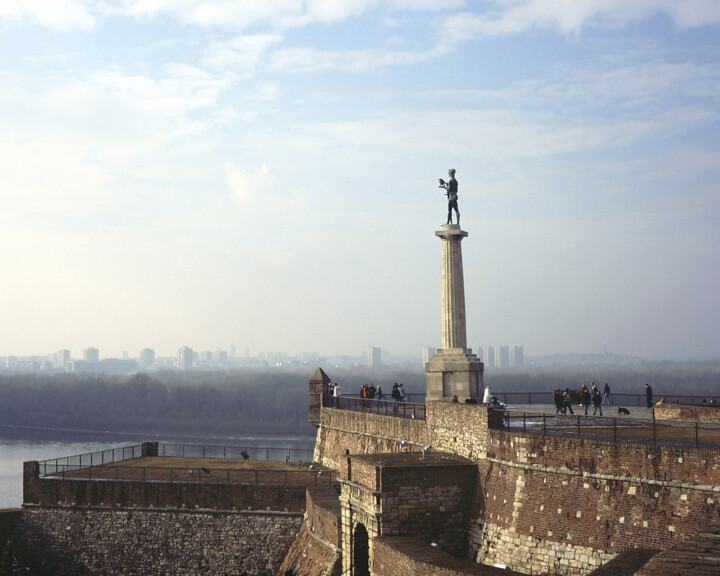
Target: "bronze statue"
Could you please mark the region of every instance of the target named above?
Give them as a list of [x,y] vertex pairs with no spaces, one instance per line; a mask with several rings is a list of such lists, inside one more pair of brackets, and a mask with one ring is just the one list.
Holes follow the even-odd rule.
[[448,199],[448,213],[446,225],[452,224],[452,210],[454,209],[458,226],[460,223],[460,215],[457,202],[458,198],[458,183],[455,177],[455,169],[451,169],[448,171],[449,181],[445,182],[443,179],[439,179],[439,187],[440,187],[446,190],[446,195]]

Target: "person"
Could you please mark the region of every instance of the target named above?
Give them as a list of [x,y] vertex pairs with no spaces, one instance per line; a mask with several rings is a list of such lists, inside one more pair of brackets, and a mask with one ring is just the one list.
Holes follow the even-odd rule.
[[327,386],[324,401],[324,406],[332,407],[334,404],[333,396],[334,394],[334,388],[331,382]]
[[398,403],[400,400],[400,395],[398,383],[396,382],[393,386],[391,394],[394,403],[393,406],[393,415],[396,415],[398,410]]
[[652,408],[652,395],[653,397],[652,389],[650,385],[646,383],[645,386],[646,402],[647,408]]
[[591,396],[587,386],[583,383],[581,391],[581,403],[584,409],[584,415],[587,415],[588,413],[589,406],[591,402]]
[[563,395],[564,408],[563,413],[565,413],[569,410],[570,414],[574,414],[572,407],[572,397],[569,388],[566,389]]
[[458,199],[458,183],[455,177],[456,169],[451,169],[448,171],[449,181],[445,182],[443,179],[439,179],[439,187],[446,189],[446,195],[448,199],[448,212],[446,225],[452,224],[452,210],[454,209],[456,215],[457,225],[459,225],[460,216],[457,203]]
[[457,395],[454,395],[452,401],[453,403],[457,403],[459,402],[458,397]]
[[561,390],[554,390],[553,393],[554,402],[556,407],[556,414],[560,413],[565,414],[565,410],[564,403],[563,394]]
[[341,395],[340,390],[340,386],[336,383],[334,384],[333,393],[333,403],[334,407],[339,408],[340,406],[340,397]]
[[611,405],[610,400],[610,388],[608,383],[607,382],[604,384],[603,395],[603,405]]
[[595,416],[599,409],[600,416],[603,416],[602,409],[602,397],[598,389],[594,388],[592,396],[592,402],[594,407],[593,416]]
[[374,385],[374,383],[371,383],[369,388],[368,389],[368,396],[370,400],[373,400],[375,398],[376,394],[376,389]]
[[376,390],[376,396],[378,400],[383,400],[384,396],[381,385],[378,385],[377,389]]
[[406,400],[406,395],[404,387],[402,381],[399,385],[398,389],[400,394],[400,400],[401,402],[405,402]]

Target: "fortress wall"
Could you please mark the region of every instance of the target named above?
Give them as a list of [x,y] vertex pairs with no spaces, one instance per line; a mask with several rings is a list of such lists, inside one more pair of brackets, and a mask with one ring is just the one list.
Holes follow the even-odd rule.
[[661,420],[683,421],[720,424],[720,405],[710,405],[706,406],[696,405],[670,404],[656,404],[654,408],[656,419]]
[[391,537],[381,537],[375,539],[373,557],[373,573],[378,576],[514,576],[518,573],[488,566],[479,565],[473,562],[452,557],[438,549],[430,546],[426,543],[413,538]]
[[[324,409],[316,454],[322,454],[325,465],[346,465],[345,448],[355,453],[397,452],[399,439],[414,441],[416,446],[431,445],[433,450],[454,453],[477,461],[479,480],[469,531],[470,555],[479,562],[505,564],[518,571],[570,575],[585,574],[623,552],[636,547],[664,550],[679,543],[705,524],[720,521],[720,453],[717,449],[670,446],[525,434],[498,430],[499,412],[488,407],[444,402],[427,402],[427,422],[415,421]],[[364,473],[371,486],[372,470],[352,470],[353,478]]]
[[341,459],[348,451],[352,454],[372,454],[384,452],[398,452],[403,439],[417,450],[422,446],[430,444],[429,433],[424,421],[333,409],[324,407],[322,410],[321,423],[315,450],[314,460],[338,471]]
[[39,478],[37,462],[25,462],[24,477],[24,502],[29,504],[112,507],[127,507],[191,509],[196,508],[225,510],[244,509],[287,511],[303,513],[305,504],[305,486],[283,485],[284,476],[278,475],[278,484],[234,484],[178,482],[155,482],[75,479],[54,477]]
[[341,539],[341,533],[339,496],[334,487],[330,488],[315,488],[307,490],[307,494],[306,517],[311,531],[321,539],[333,546],[339,547]]
[[288,570],[293,570],[294,576],[340,576],[342,570],[341,553],[340,549],[330,545],[313,533],[307,521],[304,521],[291,547],[277,571],[275,576],[284,576]]
[[637,478],[652,481],[668,481],[698,485],[715,486],[720,485],[720,451],[716,448],[697,448],[685,446],[671,446],[624,442],[614,442],[570,437],[546,436],[507,432],[500,430],[490,430],[489,457],[531,466],[535,465],[547,468],[580,473],[626,478]]
[[302,514],[277,512],[239,512],[203,510],[183,511],[178,510],[164,511],[145,509],[109,509],[66,507],[38,507],[26,505],[15,532],[16,552],[20,560],[34,570],[59,576],[83,574],[133,574],[137,576],[177,575],[206,573],[237,575],[274,575],[302,522]]
[[452,453],[474,460],[484,457],[490,440],[490,424],[502,422],[502,412],[488,407],[462,403],[444,402],[427,402],[426,406],[427,418],[427,425],[430,435],[429,441],[433,450]]
[[718,451],[712,450],[604,442],[567,438],[526,436],[493,430],[487,461],[479,462],[480,480],[483,491],[478,517],[471,533],[471,550],[478,550],[478,561],[489,563],[501,562],[518,570],[529,565],[532,570],[566,574],[581,574],[610,560],[614,555],[633,548],[666,549],[689,537],[702,525],[720,520],[720,486],[718,480]]
[[340,547],[341,539],[340,508],[337,491],[333,488],[308,488],[306,502],[306,517],[289,551],[277,572],[277,576],[284,576],[287,570],[293,569],[296,576],[339,576],[342,568]]

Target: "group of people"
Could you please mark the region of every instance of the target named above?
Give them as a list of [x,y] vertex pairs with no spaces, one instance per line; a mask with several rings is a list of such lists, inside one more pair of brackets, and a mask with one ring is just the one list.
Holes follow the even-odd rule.
[[593,416],[598,415],[603,416],[602,405],[610,405],[610,388],[608,383],[605,383],[602,394],[593,380],[590,385],[590,389],[584,384],[579,392],[571,391],[568,387],[564,391],[558,390],[553,391],[554,400],[556,408],[556,414],[560,413],[565,414],[567,413],[574,414],[572,407],[573,401],[578,401],[580,405],[584,408],[584,414],[588,415],[589,406],[593,405]]
[[[363,384],[360,390],[360,397],[369,402],[373,400],[385,400],[386,398],[381,385],[375,386],[373,382],[369,384]],[[329,383],[326,389],[326,395],[329,400],[326,404],[335,407],[340,407],[341,388],[339,384],[335,383]],[[406,396],[404,384],[395,382],[391,392],[391,399],[396,402],[406,402]]]

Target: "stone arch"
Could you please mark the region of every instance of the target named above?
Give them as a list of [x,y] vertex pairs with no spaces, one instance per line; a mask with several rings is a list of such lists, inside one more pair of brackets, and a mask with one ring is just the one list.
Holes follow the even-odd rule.
[[353,567],[352,576],[369,576],[369,540],[368,531],[362,523],[358,523],[355,528],[353,538],[353,560],[352,565]]

